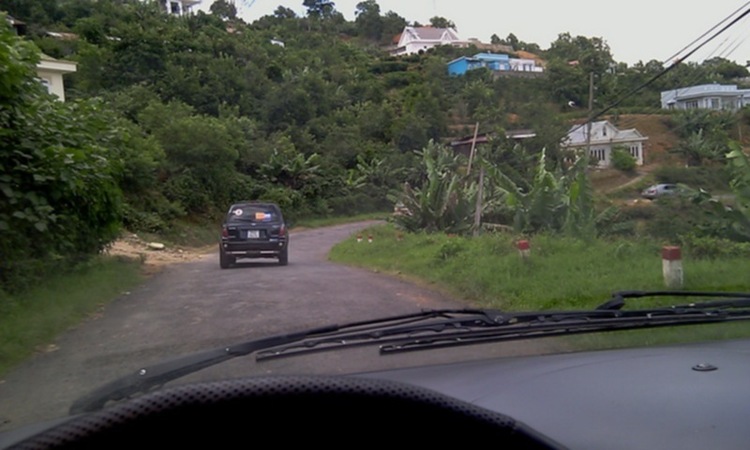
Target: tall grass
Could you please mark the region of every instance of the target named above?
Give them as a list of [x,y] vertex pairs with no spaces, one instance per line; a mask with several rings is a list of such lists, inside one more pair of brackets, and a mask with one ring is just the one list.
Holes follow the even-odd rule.
[[95,313],[103,304],[130,289],[142,280],[139,262],[120,258],[100,257],[64,275],[52,275],[37,286],[19,295],[0,295],[0,374],[52,341],[57,335]]
[[[594,308],[608,299],[613,292],[623,290],[664,290],[660,244],[652,240],[596,239],[584,241],[549,235],[539,235],[530,239],[531,253],[527,261],[521,258],[516,247],[516,239],[506,235],[487,235],[472,239],[441,234],[401,234],[390,225],[374,227],[365,233],[373,236],[373,243],[359,242],[353,237],[333,248],[330,257],[335,261],[401,275],[428,282],[478,307],[516,311]],[[566,338],[561,345],[572,350],[637,346],[746,337],[750,336],[750,327],[745,323],[722,323],[714,325],[665,328],[579,335]],[[737,291],[750,292],[749,264],[746,256],[724,256],[714,259],[683,259],[685,290]],[[664,305],[671,300],[661,298],[630,301],[633,308]]]
[[[331,253],[331,260],[406,275],[429,281],[479,306],[509,310],[592,308],[609,298],[612,292],[623,290],[656,290],[664,288],[659,242],[649,240],[597,239],[586,241],[550,235],[539,235],[530,239],[531,253],[527,261],[521,258],[516,247],[516,239],[507,235],[485,235],[478,238],[468,238],[438,234],[400,234],[391,225],[372,228],[373,243],[359,243],[353,238],[336,246]],[[683,262],[686,290],[750,290],[749,264],[744,257],[727,257],[713,260],[687,260]]]

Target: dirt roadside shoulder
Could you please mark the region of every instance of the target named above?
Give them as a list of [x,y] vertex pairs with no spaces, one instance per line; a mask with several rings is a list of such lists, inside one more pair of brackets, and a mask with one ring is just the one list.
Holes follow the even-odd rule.
[[168,265],[194,261],[209,257],[212,252],[216,250],[216,245],[208,245],[200,247],[175,246],[155,241],[146,241],[136,234],[126,232],[103,252],[106,255],[123,257],[141,261],[145,274],[150,275],[155,274]]

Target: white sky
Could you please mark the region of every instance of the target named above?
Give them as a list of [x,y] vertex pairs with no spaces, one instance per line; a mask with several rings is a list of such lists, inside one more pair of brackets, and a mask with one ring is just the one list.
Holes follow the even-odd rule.
[[[615,2],[587,0],[525,0],[503,1],[479,0],[378,0],[382,14],[392,10],[410,22],[428,23],[432,16],[442,16],[454,22],[461,37],[465,39],[475,37],[487,42],[493,33],[504,39],[511,32],[521,41],[535,43],[545,50],[560,33],[569,32],[572,36],[599,37],[607,42],[616,61],[631,64],[656,60],[665,62],[686,46],[736,11],[750,9],[750,2],[731,0],[680,2],[673,0],[627,0]],[[699,50],[689,61],[699,62],[717,55],[744,65],[750,59],[750,15]],[[306,14],[301,0],[235,0],[244,21],[251,22],[264,15],[270,15],[280,5],[290,8],[300,15]],[[336,9],[351,21],[355,18],[356,5],[362,0],[334,0]],[[204,0],[200,8],[206,10],[213,0]]]

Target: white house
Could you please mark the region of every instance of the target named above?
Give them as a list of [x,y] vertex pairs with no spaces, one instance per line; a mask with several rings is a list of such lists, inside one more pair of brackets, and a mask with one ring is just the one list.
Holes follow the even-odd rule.
[[180,15],[188,14],[191,10],[192,7],[200,3],[203,0],[159,0],[160,5],[162,6],[163,10],[171,14]]
[[750,103],[750,89],[738,89],[736,85],[705,84],[666,91],[661,92],[661,105],[663,109],[698,109],[730,110],[732,111],[740,109]]
[[69,61],[56,59],[41,53],[40,60],[36,67],[37,75],[39,79],[46,87],[50,93],[56,95],[61,101],[65,101],[65,93],[64,88],[63,75],[76,71],[76,63]]
[[533,72],[540,73],[545,71],[542,67],[538,66],[536,60],[532,59],[528,59],[510,58],[509,60],[510,70],[518,72]]
[[579,150],[584,150],[590,145],[590,158],[598,163],[598,167],[605,168],[611,166],[611,156],[613,149],[622,148],[628,151],[638,165],[644,165],[644,144],[648,139],[635,129],[620,130],[607,120],[594,122],[591,125],[591,134],[590,143],[587,137],[588,125],[576,125],[571,128],[561,145],[564,149]]
[[468,41],[462,40],[454,29],[450,28],[420,27],[414,27],[406,26],[400,36],[395,50],[391,51],[393,55],[408,55],[420,53],[441,45],[449,45],[463,47],[468,46]]

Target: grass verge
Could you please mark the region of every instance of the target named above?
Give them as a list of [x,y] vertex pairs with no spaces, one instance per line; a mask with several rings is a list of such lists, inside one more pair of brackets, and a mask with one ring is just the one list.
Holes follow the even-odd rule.
[[[486,235],[475,239],[441,234],[401,234],[390,225],[373,227],[368,233],[373,235],[373,243],[358,243],[354,237],[336,246],[329,257],[335,261],[423,280],[479,307],[500,309],[509,311],[571,309],[591,309],[604,302],[617,290],[664,290],[659,243],[650,240],[600,239],[584,241],[555,236],[540,235],[531,239],[531,257],[527,260],[521,259],[515,246],[515,238],[507,235]],[[688,335],[696,339],[716,339],[750,335],[750,327],[725,324],[712,327],[677,327],[673,329],[650,329],[646,332],[613,333],[570,338],[577,348],[646,345],[676,341]],[[685,290],[710,291],[750,291],[746,256],[715,259],[684,259]],[[667,299],[651,299],[632,303],[634,307],[666,304]]]
[[140,263],[127,259],[112,257],[99,257],[69,273],[50,277],[36,287],[18,295],[4,295],[0,300],[0,375],[50,342],[62,332],[90,317],[106,303],[140,283],[144,277],[140,271]]

